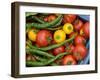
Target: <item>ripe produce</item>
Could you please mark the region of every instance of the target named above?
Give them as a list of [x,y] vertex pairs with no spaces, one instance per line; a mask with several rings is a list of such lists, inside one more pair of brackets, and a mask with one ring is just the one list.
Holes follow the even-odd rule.
[[65,52],[65,47],[64,46],[60,46],[60,47],[54,49],[53,52],[53,53],[55,56],[61,53]]
[[85,58],[87,54],[87,49],[84,45],[80,44],[78,45],[76,45],[73,51],[73,56],[74,56],[76,60],[81,60]]
[[56,31],[55,31],[54,35],[54,39],[56,43],[58,43],[62,42],[66,39],[66,35],[64,31],[62,30],[58,30]]
[[[31,14],[26,15],[26,43],[25,42],[26,47],[25,52],[26,50],[26,67],[33,67],[50,66],[54,66],[65,65],[63,66],[72,65],[79,65],[81,60],[81,62],[85,60],[85,59],[89,60],[91,59],[87,59],[87,55],[89,51],[90,48],[88,47],[87,49],[87,42],[89,46],[90,34],[90,25],[89,21],[86,21],[79,16],[79,14],[75,15],[76,14],[62,14],[40,13],[35,13],[33,16],[31,12]],[[89,62],[88,60],[87,62]]]
[[76,65],[77,63],[75,59],[72,55],[67,55],[63,58],[62,63],[64,65]]
[[81,44],[85,44],[86,42],[86,40],[84,39],[85,38],[79,35],[77,35],[74,40],[74,44],[76,45]]
[[49,15],[49,16],[44,18],[44,21],[50,22],[56,19],[56,16],[54,15]]
[[38,30],[34,29],[30,29],[32,30],[29,30],[28,34],[28,38],[32,41],[36,41],[36,38]]
[[88,22],[86,22],[83,26],[80,31],[80,35],[81,35],[86,38],[88,39],[90,36],[90,23]]
[[41,30],[37,33],[36,42],[40,47],[48,46],[51,42],[52,40],[52,33],[51,35],[50,31],[46,30]]
[[66,23],[71,23],[75,20],[77,16],[73,14],[65,14],[63,20],[64,25]]
[[65,23],[67,24],[64,24],[63,29],[63,31],[67,34],[69,34],[73,32],[73,25],[69,23]]
[[66,47],[66,52],[73,53],[74,47],[74,45],[70,44],[70,45]]
[[74,25],[73,23],[75,31],[80,31],[81,27],[83,26],[83,22],[81,20],[77,19],[76,21],[75,19]]

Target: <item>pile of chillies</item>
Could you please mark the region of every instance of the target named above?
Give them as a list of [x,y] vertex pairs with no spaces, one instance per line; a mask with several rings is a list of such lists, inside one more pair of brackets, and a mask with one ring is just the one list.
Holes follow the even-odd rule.
[[71,14],[57,14],[39,13],[33,13],[27,12],[26,15],[26,66],[29,67],[46,66],[50,66],[67,65],[75,65],[79,64],[80,61],[84,60],[87,55],[89,47],[88,49],[86,46],[87,41],[89,41],[89,21],[86,21],[82,19],[77,15]]

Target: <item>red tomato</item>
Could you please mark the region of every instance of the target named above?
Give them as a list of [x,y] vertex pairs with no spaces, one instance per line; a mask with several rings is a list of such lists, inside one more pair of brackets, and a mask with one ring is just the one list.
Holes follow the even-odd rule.
[[85,44],[86,42],[86,40],[84,39],[85,38],[80,35],[77,35],[74,40],[74,44],[76,45],[81,44]]
[[79,33],[75,32],[71,32],[73,33],[69,34],[69,38],[70,38],[74,35],[76,34],[77,35]]
[[70,44],[72,45],[70,45],[67,47],[66,48],[66,52],[73,53],[74,47],[74,45]]
[[56,19],[56,16],[54,15],[49,15],[48,20],[48,22],[52,21]]
[[87,22],[83,25],[83,33],[87,39],[88,37],[89,39],[90,33],[90,24],[91,23]]
[[62,60],[62,64],[65,65],[73,65],[77,64],[76,60],[75,59],[72,55],[66,55]]
[[72,14],[65,14],[63,18],[63,22],[64,24],[67,23],[71,23],[76,19],[76,15]]
[[60,46],[60,47],[54,49],[53,51],[53,55],[55,55],[55,56],[61,53],[65,52],[65,47],[64,46]]
[[52,40],[52,33],[51,35],[50,31],[46,30],[40,30],[37,34],[36,41],[37,45],[41,46],[39,47],[44,47],[50,44]]
[[53,15],[50,15],[44,18],[44,21],[50,22],[56,19],[56,16],[52,14]]
[[90,25],[89,22],[86,22],[80,30],[80,36],[81,34],[84,38],[88,39],[90,35],[90,28],[89,30]]
[[76,60],[81,60],[85,58],[87,54],[87,49],[84,45],[80,44],[78,46],[77,44],[73,51],[73,56],[74,56]]
[[83,22],[81,20],[77,19],[76,19],[73,24],[74,26],[75,31],[79,31],[83,25]]

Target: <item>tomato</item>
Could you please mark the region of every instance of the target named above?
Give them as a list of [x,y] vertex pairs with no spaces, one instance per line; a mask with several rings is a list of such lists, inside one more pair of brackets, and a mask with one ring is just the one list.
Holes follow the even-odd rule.
[[76,65],[77,63],[75,59],[72,55],[66,55],[62,60],[62,64],[65,65]]
[[80,31],[80,35],[81,35],[87,39],[89,38],[90,34],[90,30],[89,26],[90,28],[90,23],[88,22],[86,22],[83,26]]
[[36,38],[38,30],[34,29],[30,29],[32,30],[29,30],[28,34],[28,38],[32,41],[36,41]]
[[74,44],[76,45],[81,44],[85,44],[86,42],[85,38],[80,35],[77,35],[74,40]]
[[73,24],[74,26],[75,31],[80,31],[81,27],[83,26],[83,22],[81,20],[77,19],[76,19]]
[[65,52],[65,47],[64,46],[60,46],[60,47],[54,49],[53,51],[53,55],[55,55],[55,56],[61,53]]
[[90,24],[91,23],[87,22],[83,25],[83,34],[87,37],[85,38],[89,38],[90,34],[90,28],[89,30]]
[[66,47],[66,52],[73,53],[74,47],[74,45],[70,44],[70,45]]
[[56,19],[56,16],[54,15],[49,15],[48,20],[48,22],[52,21]]
[[80,44],[78,45],[76,45],[73,51],[73,56],[74,56],[76,60],[82,60],[86,57],[87,53],[87,49],[84,45]]
[[72,14],[65,14],[63,18],[63,22],[64,24],[67,23],[71,23],[76,19],[76,15]]
[[65,23],[67,24],[64,24],[63,29],[63,31],[67,34],[69,34],[73,32],[73,25],[69,23]]
[[44,21],[50,22],[56,19],[56,16],[52,14],[53,15],[50,15],[44,18]]
[[42,47],[46,46],[50,44],[52,40],[52,33],[51,35],[50,31],[46,30],[40,30],[37,34],[36,40],[37,46],[38,44],[41,48]]
[[73,32],[67,36],[70,38],[73,36],[79,34],[77,32]]
[[62,42],[66,39],[66,35],[64,31],[62,30],[58,30],[54,32],[54,39],[56,43],[58,43]]

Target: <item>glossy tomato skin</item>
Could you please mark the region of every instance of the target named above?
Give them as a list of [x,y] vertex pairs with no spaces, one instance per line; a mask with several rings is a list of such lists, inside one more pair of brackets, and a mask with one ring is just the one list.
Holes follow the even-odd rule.
[[61,46],[59,47],[54,49],[53,51],[53,55],[55,55],[55,56],[61,53],[65,52],[65,46]]
[[52,33],[51,35],[50,31],[46,30],[40,30],[37,34],[36,41],[37,45],[41,47],[44,47],[49,45],[52,41]]
[[49,15],[48,20],[48,22],[50,22],[56,19],[56,16],[54,15]]
[[82,60],[86,57],[87,53],[87,49],[84,45],[80,44],[78,45],[76,45],[73,51],[73,55],[77,61],[80,60]]
[[44,21],[49,22],[50,22],[56,19],[56,16],[52,14],[44,18]]
[[62,65],[76,65],[77,63],[77,62],[73,56],[71,55],[67,55],[63,57],[65,58],[62,59]]
[[76,45],[81,44],[85,44],[86,42],[85,38],[83,36],[79,35],[77,35],[74,40],[74,44]]
[[88,37],[89,39],[90,33],[90,24],[91,23],[87,22],[83,25],[83,33],[87,39]]
[[80,31],[81,27],[83,26],[83,22],[81,20],[77,19],[76,19],[73,24],[74,26],[75,31]]
[[71,23],[76,19],[76,15],[72,14],[65,14],[63,18],[63,22],[64,24],[67,23]]
[[73,53],[74,47],[75,46],[71,44],[67,47],[66,48],[66,52]]
[[67,36],[70,38],[75,35],[78,35],[78,32],[73,32]]

